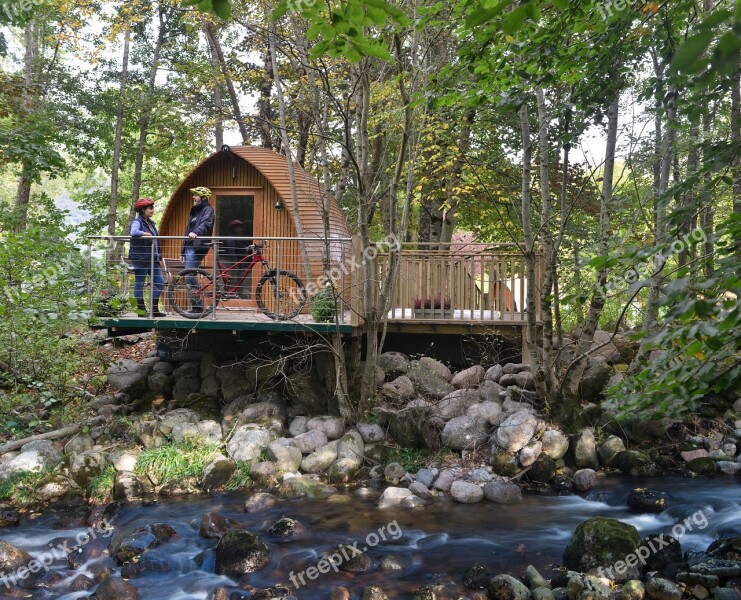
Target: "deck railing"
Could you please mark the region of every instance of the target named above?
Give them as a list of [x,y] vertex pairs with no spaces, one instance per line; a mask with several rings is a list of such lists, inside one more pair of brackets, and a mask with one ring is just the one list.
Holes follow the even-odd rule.
[[[451,244],[444,250],[432,249],[430,244],[402,244],[399,272],[388,314],[390,320],[397,321],[419,320],[461,322],[524,322],[526,318],[527,272],[525,256],[515,244]],[[543,282],[543,254],[536,254],[536,316],[540,318],[540,292]],[[377,261],[379,282],[385,280],[389,267],[389,253],[379,253]]]
[[[303,282],[310,296],[322,289],[330,277],[337,297],[339,319],[341,323],[345,321],[345,311],[351,302],[350,275],[345,265],[351,262],[352,238],[333,238],[329,240],[313,238],[263,237],[211,236],[208,242],[223,242],[227,240],[239,240],[249,244],[260,244],[264,246],[263,253],[271,269],[294,272]],[[129,236],[93,236],[88,239],[88,293],[91,305],[99,296],[102,289],[127,297],[133,295],[133,269],[128,257]],[[156,239],[159,245],[165,284],[185,267],[181,259],[181,246],[185,236],[159,236],[146,239]],[[256,311],[254,289],[264,271],[261,265],[255,265],[240,286],[239,297],[222,300],[216,310]],[[214,279],[219,276],[214,255],[224,268],[232,262],[220,245],[214,245],[205,256],[199,267],[208,271]],[[145,300],[151,318],[153,309],[152,302],[153,288],[147,284]],[[309,258],[310,274],[305,271],[301,249],[302,244]],[[228,274],[238,279],[242,272],[236,269]],[[150,254],[150,267],[155,264],[153,245]],[[310,312],[308,303],[303,312]],[[209,318],[216,319],[215,311]]]

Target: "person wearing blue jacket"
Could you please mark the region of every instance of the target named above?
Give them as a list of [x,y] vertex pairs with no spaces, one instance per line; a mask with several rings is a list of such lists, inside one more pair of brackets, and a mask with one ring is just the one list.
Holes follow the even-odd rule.
[[[132,224],[130,230],[131,240],[129,250],[129,259],[133,266],[135,275],[134,294],[139,311],[146,312],[143,294],[146,277],[150,275],[150,282],[153,286],[153,308],[152,315],[157,318],[166,316],[159,308],[158,304],[164,285],[164,281],[160,265],[161,257],[158,240],[152,238],[158,236],[156,225],[151,218],[154,212],[154,202],[149,198],[142,198],[133,205],[137,215]],[[152,247],[154,255],[154,267],[152,272]]]
[[[209,250],[210,237],[213,231],[214,221],[214,211],[209,202],[212,193],[210,189],[203,187],[196,187],[189,190],[192,194],[193,205],[190,211],[185,233],[186,238],[182,243],[181,258],[185,269],[198,268]],[[191,312],[202,312],[202,305],[198,296],[192,296],[191,301]],[[186,283],[191,290],[198,288],[197,282],[193,276],[187,276]]]

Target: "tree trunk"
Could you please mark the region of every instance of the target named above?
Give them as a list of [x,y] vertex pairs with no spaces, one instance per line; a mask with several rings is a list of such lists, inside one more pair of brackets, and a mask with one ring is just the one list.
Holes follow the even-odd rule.
[[[124,110],[129,61],[130,38],[131,30],[127,25],[124,36],[124,43],[121,78],[119,88],[119,96],[115,130],[111,174],[111,197],[109,206],[107,231],[110,237],[116,234],[116,226],[118,203],[118,191],[121,149],[122,143]],[[114,259],[115,254],[113,245],[108,243],[107,259],[110,264]]]
[[[702,262],[703,268],[703,277],[710,278],[714,272],[714,212],[712,199],[708,197],[704,201],[701,211],[701,226],[705,235],[704,254]],[[703,163],[708,164],[712,158],[710,155],[713,151],[710,147],[711,133],[715,112],[708,109],[703,118],[703,140],[704,144]],[[711,176],[708,172],[705,176],[704,186],[706,190],[710,189],[710,184]]]
[[260,96],[258,102],[258,109],[260,124],[260,130],[261,144],[263,148],[273,149],[273,145],[271,135],[271,126],[273,118],[271,102],[271,95],[273,84],[273,63],[269,45],[267,43],[263,57],[264,66],[262,82],[260,88]]
[[219,152],[224,143],[223,110],[223,99],[219,61],[215,49],[211,43],[209,43],[210,61],[214,77],[214,110],[215,122],[214,126],[215,150]]
[[236,92],[226,64],[222,49],[218,38],[218,34],[214,25],[204,19],[204,27],[211,50],[215,54],[223,75],[230,99],[235,120],[237,124],[244,143],[249,139],[249,137],[244,120],[242,116]]
[[[24,58],[24,107],[26,114],[26,118],[30,118],[33,106],[34,67],[38,57],[38,37],[35,33],[33,24],[30,22],[25,25],[24,36],[25,41]],[[27,162],[23,162],[16,193],[15,204],[18,216],[18,231],[24,231],[26,227],[32,180],[32,166]]]
[[734,156],[731,169],[734,182],[733,187],[733,207],[735,213],[741,213],[741,88],[741,70],[737,70],[732,79],[731,98],[731,134],[732,146],[735,150],[735,156]]

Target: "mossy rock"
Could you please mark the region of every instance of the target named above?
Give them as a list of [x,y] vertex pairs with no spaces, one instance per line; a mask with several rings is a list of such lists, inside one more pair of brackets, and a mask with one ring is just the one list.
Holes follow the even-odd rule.
[[517,474],[520,469],[515,456],[509,452],[501,451],[497,451],[489,458],[489,463],[496,474],[505,477],[511,477]]
[[540,483],[549,483],[555,476],[557,472],[557,465],[554,460],[544,453],[541,453],[530,468],[526,475],[529,481]]
[[648,454],[639,451],[631,450],[627,450],[617,455],[617,466],[623,474],[633,477],[647,477],[660,475],[661,471]]
[[[603,517],[595,517],[580,524],[576,529],[563,555],[564,566],[577,572],[597,573],[599,568],[610,568],[618,561],[624,561],[625,557],[635,552],[640,545],[641,539],[637,529],[631,525],[623,523],[617,520]],[[624,579],[637,578],[640,574],[637,566],[620,575],[624,575]]]
[[715,541],[708,547],[707,552],[712,555],[726,560],[741,561],[741,536],[734,536],[736,537],[724,538]]
[[687,470],[696,474],[708,476],[713,476],[716,472],[714,459],[710,457],[702,457],[691,460],[687,465]]

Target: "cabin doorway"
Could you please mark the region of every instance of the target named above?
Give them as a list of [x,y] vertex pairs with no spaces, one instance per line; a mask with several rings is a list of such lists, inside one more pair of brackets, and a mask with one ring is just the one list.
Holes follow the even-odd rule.
[[215,235],[221,237],[236,236],[250,238],[240,242],[222,240],[219,250],[220,261],[223,267],[229,270],[226,289],[227,295],[226,307],[238,308],[255,306],[255,287],[261,274],[259,268],[253,268],[239,284],[239,282],[245,272],[246,262],[239,266],[231,267],[247,254],[246,248],[256,236],[261,234],[259,215],[261,204],[258,190],[222,190],[214,189],[215,225]]

